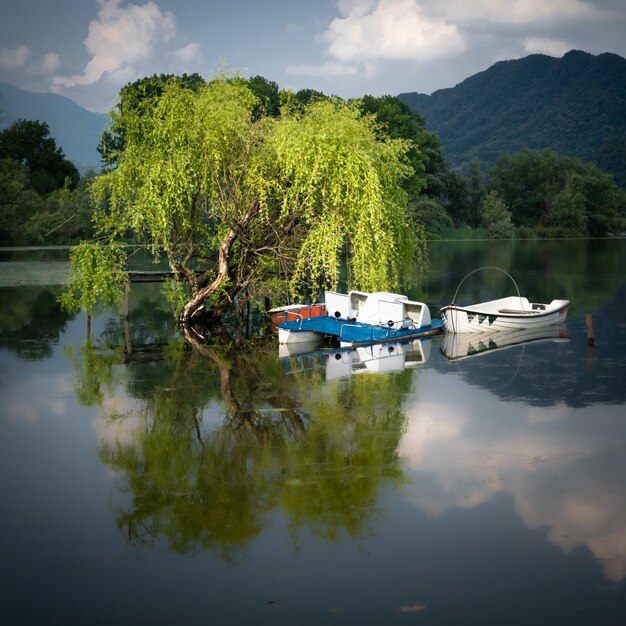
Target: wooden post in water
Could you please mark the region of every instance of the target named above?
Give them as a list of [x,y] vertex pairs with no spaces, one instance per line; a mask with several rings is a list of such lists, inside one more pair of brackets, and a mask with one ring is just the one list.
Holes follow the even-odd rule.
[[591,314],[587,314],[585,319],[586,321],[587,343],[589,347],[594,347],[594,338],[593,329],[592,318]]
[[123,315],[125,336],[126,352],[128,354],[132,354],[132,346],[130,336],[129,317],[129,313],[131,285],[130,279],[126,284],[125,289],[124,304],[124,308]]
[[592,316],[589,314],[587,314],[585,319],[586,323],[587,343],[588,349],[587,347],[586,366],[587,370],[593,370],[593,358],[594,336],[593,331]]
[[125,290],[124,303],[124,320],[128,320],[129,318],[130,290],[131,292],[130,284],[130,280],[126,282]]

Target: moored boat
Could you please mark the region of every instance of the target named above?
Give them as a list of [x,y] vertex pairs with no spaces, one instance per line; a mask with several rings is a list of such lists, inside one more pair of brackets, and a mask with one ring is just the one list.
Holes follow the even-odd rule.
[[537,303],[532,303],[525,297],[512,296],[467,306],[449,305],[440,309],[446,333],[468,333],[498,330],[516,330],[537,328],[563,322],[566,319],[570,302],[566,300],[552,300],[549,304]]
[[424,303],[409,300],[405,295],[386,292],[378,292],[368,293],[355,291],[345,294],[327,291],[325,295],[325,308],[326,314],[315,317],[305,317],[296,313],[293,320],[288,320],[278,325],[279,342],[284,343],[310,341],[317,336],[337,338],[342,345],[351,346],[409,339],[440,333],[443,327],[441,320],[432,320],[428,306]]
[[326,314],[326,308],[324,303],[318,303],[314,304],[295,304],[269,309],[267,312],[270,316],[272,323],[272,331],[276,334],[278,325],[285,322],[303,318],[314,317],[318,317]]
[[[445,331],[449,333],[469,333],[491,331],[506,331],[538,328],[564,322],[567,316],[570,301],[556,298],[549,303],[534,303],[521,296],[517,284],[510,274],[498,267],[482,267],[474,270],[466,275],[458,286],[451,304],[440,308]],[[517,296],[511,296],[479,303],[462,306],[455,304],[456,297],[463,282],[470,276],[481,270],[496,270],[503,273],[511,279],[517,291]]]

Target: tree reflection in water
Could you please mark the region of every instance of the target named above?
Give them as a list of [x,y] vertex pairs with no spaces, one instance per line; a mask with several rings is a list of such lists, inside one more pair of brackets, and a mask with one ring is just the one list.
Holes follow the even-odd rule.
[[271,511],[282,511],[296,546],[298,534],[305,528],[326,540],[336,540],[344,533],[353,538],[370,533],[380,491],[384,486],[401,484],[404,475],[396,452],[407,421],[400,405],[412,386],[412,370],[379,376],[354,376],[346,380],[326,382],[321,355],[316,366],[301,370],[291,361],[280,362],[274,343],[221,346],[206,346],[195,340],[192,349],[182,343],[171,344],[156,359],[132,361],[123,365],[122,353],[101,354],[88,345],[75,360],[76,388],[81,402],[101,406],[106,423],[100,430],[100,457],[115,473],[118,487],[113,506],[117,525],[133,545],[146,545],[165,539],[174,551],[187,554],[209,549],[231,563],[267,525]]

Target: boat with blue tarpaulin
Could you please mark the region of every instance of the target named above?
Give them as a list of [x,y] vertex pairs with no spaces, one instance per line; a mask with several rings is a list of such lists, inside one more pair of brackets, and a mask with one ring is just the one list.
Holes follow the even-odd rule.
[[335,338],[341,345],[352,346],[399,341],[437,334],[443,331],[443,322],[439,320],[432,320],[428,306],[424,302],[410,301],[406,295],[387,292],[368,292],[352,291],[347,294],[328,291],[325,294],[325,315],[307,315],[297,310],[291,312],[287,320],[277,326],[280,344],[285,344],[314,341],[320,338]]

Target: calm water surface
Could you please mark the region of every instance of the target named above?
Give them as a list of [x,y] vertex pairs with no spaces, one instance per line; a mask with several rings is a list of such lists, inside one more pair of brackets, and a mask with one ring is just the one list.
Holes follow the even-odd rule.
[[[626,621],[626,240],[602,241],[432,244],[430,273],[409,294],[428,303],[433,314],[450,301],[462,277],[477,266],[496,266],[508,270],[531,300],[572,299],[568,323],[536,336],[498,336],[455,340],[442,336],[402,346],[296,355],[283,354],[271,338],[254,341],[250,348],[215,342],[193,350],[179,338],[154,285],[133,285],[131,321],[126,329],[117,311],[104,311],[95,318],[87,342],[85,315],[67,315],[55,302],[67,276],[66,251],[0,251],[0,563],[0,623],[8,625],[247,624],[610,625]],[[466,282],[456,301],[475,301],[512,292],[505,276],[487,270]],[[592,314],[596,346],[587,347],[585,314]]]

